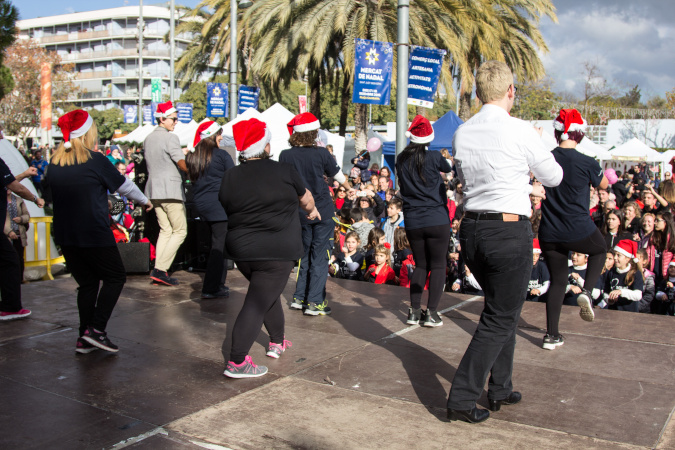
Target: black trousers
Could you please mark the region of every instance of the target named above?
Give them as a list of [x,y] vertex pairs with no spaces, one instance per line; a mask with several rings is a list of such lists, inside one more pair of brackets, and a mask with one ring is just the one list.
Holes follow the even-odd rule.
[[21,239],[20,238],[18,239],[12,240],[12,244],[19,257],[20,267],[21,278],[23,281],[24,267],[24,247],[23,247]]
[[509,222],[469,219],[465,217],[462,221],[459,234],[462,256],[485,293],[484,308],[474,335],[459,365],[453,380],[447,404],[448,408],[463,410],[471,410],[480,396],[489,373],[488,399],[502,400],[512,393],[512,373],[516,331],[522,307],[525,300],[532,264],[532,234],[530,222],[526,220]]
[[435,312],[439,303],[446,277],[447,255],[450,236],[451,224],[437,226],[427,227],[416,229],[406,229],[406,234],[412,250],[415,266],[410,282],[410,291],[411,307],[418,310],[421,306],[421,300],[428,273],[429,277],[429,295],[427,309]]
[[126,281],[126,274],[120,254],[116,246],[87,248],[81,247],[61,247],[68,268],[78,285],[77,303],[80,317],[79,335],[83,335],[89,325],[99,331],[105,331],[108,322]]
[[230,360],[236,364],[242,363],[250,350],[258,335],[263,323],[270,337],[270,342],[283,344],[285,329],[285,319],[280,297],[288,281],[290,273],[295,263],[294,261],[237,261],[236,264],[240,271],[250,283],[243,306],[236,319],[232,333],[232,343],[230,355]]
[[21,296],[21,287],[22,273],[20,267],[20,261],[16,251],[12,243],[3,235],[0,238],[0,311],[5,312],[16,312],[22,309]]
[[[540,245],[551,277],[551,282],[546,305],[547,319],[547,333],[552,336],[559,336],[559,322],[562,306],[565,300],[565,291],[568,279],[568,253],[572,251],[589,255],[586,276],[583,286],[590,292],[595,288],[606,259],[606,245],[604,236],[596,229],[591,235],[581,240],[568,243],[553,243],[541,241]],[[576,296],[572,297],[576,300]]]
[[203,293],[217,293],[225,283],[227,275],[227,258],[224,257],[225,242],[227,233],[228,221],[219,221],[217,222],[209,222],[211,233],[211,249],[209,255],[208,261],[202,289]]

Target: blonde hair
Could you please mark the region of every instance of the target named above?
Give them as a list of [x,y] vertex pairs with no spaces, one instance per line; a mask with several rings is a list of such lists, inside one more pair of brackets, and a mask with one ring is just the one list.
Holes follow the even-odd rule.
[[94,122],[84,136],[70,139],[71,148],[65,148],[63,141],[54,153],[51,159],[51,163],[60,166],[68,166],[86,163],[91,157],[91,152],[97,143],[97,128]]
[[499,61],[492,60],[484,63],[479,67],[476,76],[476,93],[478,98],[484,103],[486,103],[502,99],[508,90],[509,86],[513,84],[513,75],[510,69],[506,63]]
[[387,249],[384,244],[377,244],[374,248],[374,250],[373,255],[378,254],[382,254],[386,256],[386,264],[390,266],[391,266],[391,254],[390,249]]

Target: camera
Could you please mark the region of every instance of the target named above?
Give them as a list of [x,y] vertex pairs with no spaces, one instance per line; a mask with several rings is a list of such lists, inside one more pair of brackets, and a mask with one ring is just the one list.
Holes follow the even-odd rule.
[[356,193],[357,197],[366,197],[367,195],[368,194],[364,191],[359,191]]

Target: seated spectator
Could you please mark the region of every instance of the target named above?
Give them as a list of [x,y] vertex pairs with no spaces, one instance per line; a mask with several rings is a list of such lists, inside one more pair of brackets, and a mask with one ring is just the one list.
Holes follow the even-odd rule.
[[367,189],[357,193],[358,201],[358,206],[365,211],[369,220],[375,223],[378,222],[378,217],[385,211],[385,205],[383,200],[377,195],[376,195],[374,190]]
[[404,217],[402,211],[402,201],[398,198],[393,198],[389,203],[387,207],[387,216],[382,219],[381,223],[381,227],[385,233],[386,240],[390,245],[394,245],[394,231],[399,228],[404,228]]
[[397,228],[394,232],[394,243],[393,262],[392,267],[398,277],[400,273],[403,262],[412,254],[412,251],[404,228]]
[[379,175],[381,177],[386,177],[388,181],[388,188],[392,189],[394,186],[393,180],[391,178],[391,172],[389,168],[385,166],[380,170]]
[[364,276],[364,280],[378,284],[398,285],[399,280],[390,264],[391,246],[387,243],[376,246],[374,250],[374,264],[369,266]]
[[371,172],[370,182],[374,187],[379,185],[379,176],[376,174]]
[[572,264],[569,268],[569,272],[568,283],[563,303],[565,305],[578,306],[577,298],[584,288],[587,266],[587,255],[576,252],[571,252],[571,258]]
[[390,181],[387,177],[383,176],[379,176],[378,178],[378,182],[377,187],[378,185],[377,195],[379,195],[382,200],[385,201],[386,199],[386,195],[387,191],[389,188],[389,181]]
[[339,251],[335,251],[331,258],[331,263],[329,267],[329,273],[338,278],[353,280],[363,280],[362,269],[364,265],[364,254],[358,250],[360,244],[360,240],[358,234],[354,232],[350,232],[346,235],[345,242],[345,246]]
[[381,229],[377,228],[372,228],[368,235],[367,245],[365,249],[365,266],[368,267],[373,264],[374,260],[374,250],[377,245],[382,245],[386,242],[384,233]]
[[591,208],[590,213],[592,219],[598,229],[602,229],[604,222],[606,206],[607,202],[610,201],[610,195],[609,188],[603,189],[597,188],[599,202],[594,208]]
[[637,257],[637,242],[630,240],[622,240],[614,247],[615,253],[614,255],[615,263],[614,267],[609,271],[604,288],[604,301],[599,304],[602,306],[607,305],[609,309],[635,312],[639,312],[639,302],[642,297],[644,286],[644,281],[641,264],[633,260]]
[[374,227],[367,215],[365,211],[361,208],[353,208],[350,212],[351,226],[351,230],[357,234],[359,238],[360,243],[359,250],[363,251],[363,247],[365,246],[370,232]]
[[606,213],[605,221],[605,225],[601,231],[605,237],[606,247],[608,249],[612,249],[621,240],[628,239],[632,239],[632,235],[624,229],[624,222],[623,212],[620,210],[611,210]]
[[380,173],[380,169],[378,164],[377,163],[373,163],[370,167],[370,169],[371,173],[378,176],[379,178]]
[[338,211],[342,209],[345,204],[345,203],[347,196],[347,189],[343,186],[340,185],[335,191],[335,195],[334,202],[336,211]]
[[606,259],[601,274],[595,287],[592,291],[592,295],[595,306],[602,300],[603,296],[603,292],[606,280],[610,269],[614,268],[614,252],[611,250],[606,253]]
[[385,198],[385,202],[387,202],[391,201],[392,198],[396,197],[396,190],[392,188],[391,188],[387,190]]
[[533,244],[533,266],[530,278],[526,300],[537,302],[546,302],[546,294],[550,285],[550,274],[544,261],[540,260],[541,250],[538,239],[534,239]]
[[[400,274],[399,285],[410,289],[410,284],[412,275],[416,266],[412,253],[403,260],[401,267]],[[427,274],[426,282],[423,290],[428,290],[429,284],[429,274]]]
[[334,218],[335,224],[334,235],[334,239],[333,246],[339,249],[344,246],[344,240],[347,232],[351,231],[351,211],[347,209],[343,208],[342,210],[338,211],[336,216]]
[[118,161],[114,163],[114,164],[119,173],[126,178],[128,178],[126,170],[126,165],[124,161]]
[[465,294],[476,295],[484,295],[482,288],[473,275],[470,270],[468,266],[464,265],[464,271],[465,273],[462,282],[461,292]]
[[119,148],[117,146],[113,146],[112,148],[111,146],[110,154],[107,155],[107,157],[114,166],[118,162],[125,162],[124,158],[121,153]]
[[642,249],[646,247],[648,244],[654,229],[655,216],[652,212],[647,212],[641,217],[640,222],[640,231],[633,236],[633,240],[636,240],[638,243],[638,248]]
[[654,273],[647,269],[646,267],[648,260],[647,251],[643,248],[639,248],[637,251],[637,256],[639,261],[643,268],[644,285],[642,298],[639,302],[639,312],[644,313],[651,313],[651,303],[655,295],[655,280]]
[[646,190],[642,191],[642,199],[644,206],[642,209],[642,213],[656,213],[660,212],[664,210],[669,210],[669,203],[661,196],[654,190],[653,186],[648,185]]
[[623,208],[624,220],[624,229],[632,235],[635,235],[640,230],[640,224],[641,210],[636,201],[629,201],[624,204]]
[[654,299],[651,303],[650,308],[650,312],[655,314],[675,316],[675,262],[671,262],[668,267],[667,273],[667,277],[659,283]]

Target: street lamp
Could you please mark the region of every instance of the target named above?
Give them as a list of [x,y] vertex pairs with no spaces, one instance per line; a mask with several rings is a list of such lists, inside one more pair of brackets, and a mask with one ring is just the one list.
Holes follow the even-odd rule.
[[230,37],[231,42],[230,59],[230,78],[229,82],[230,98],[230,120],[236,118],[238,110],[237,85],[237,5],[243,9],[250,7],[254,3],[250,0],[238,0],[240,1],[231,0],[231,21],[230,26],[231,30]]

